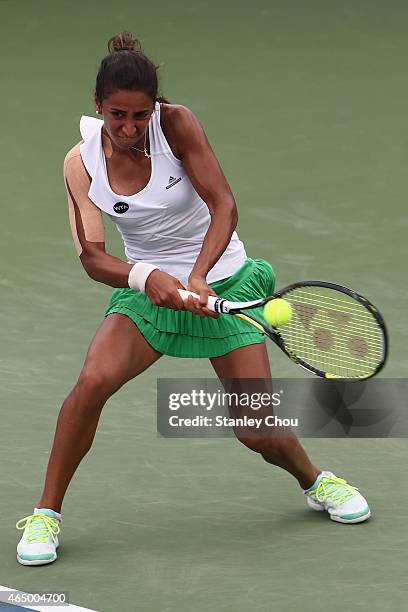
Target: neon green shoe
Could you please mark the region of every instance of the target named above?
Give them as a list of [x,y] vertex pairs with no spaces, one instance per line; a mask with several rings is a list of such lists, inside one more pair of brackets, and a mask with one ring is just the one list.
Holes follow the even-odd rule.
[[303,492],[307,495],[307,502],[310,507],[317,511],[321,511],[325,510],[329,513],[332,520],[343,523],[358,523],[367,520],[371,515],[370,509],[366,500],[359,492],[357,488],[347,483],[346,480],[337,477],[331,472],[327,471],[323,471],[318,477],[312,487]]
[[56,549],[60,546],[57,535],[61,532],[59,525],[60,521],[57,517],[62,516],[49,509],[35,509],[35,513],[20,520],[16,524],[16,528],[19,530],[25,529],[23,535],[17,547],[17,559],[20,564],[27,565],[39,565],[51,563],[57,559]]

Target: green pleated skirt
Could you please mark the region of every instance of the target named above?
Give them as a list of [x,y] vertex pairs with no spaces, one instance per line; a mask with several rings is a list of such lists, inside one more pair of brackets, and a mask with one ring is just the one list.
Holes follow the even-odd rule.
[[[115,313],[125,314],[132,319],[148,343],[158,352],[171,356],[187,358],[199,358],[220,356],[240,347],[264,342],[266,336],[250,324],[237,317],[229,315],[221,315],[216,319],[209,317],[202,318],[188,311],[179,311],[153,305],[145,294],[128,288],[120,288],[113,291],[105,316]],[[244,265],[230,277],[210,284],[216,294],[231,301],[248,301],[265,297],[273,293],[275,285],[275,276],[271,265],[263,259],[247,259]]]

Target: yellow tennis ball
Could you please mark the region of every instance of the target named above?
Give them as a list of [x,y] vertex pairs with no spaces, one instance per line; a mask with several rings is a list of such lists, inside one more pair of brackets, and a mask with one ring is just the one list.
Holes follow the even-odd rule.
[[270,301],[265,304],[263,314],[265,319],[270,325],[274,327],[278,327],[282,326],[286,324],[291,320],[292,316],[292,308],[289,302],[285,300],[280,298],[275,299]]

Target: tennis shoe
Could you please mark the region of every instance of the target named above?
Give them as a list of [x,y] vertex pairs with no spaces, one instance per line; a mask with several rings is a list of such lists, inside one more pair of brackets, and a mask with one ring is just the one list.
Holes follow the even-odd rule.
[[57,554],[56,550],[59,546],[58,535],[60,532],[59,522],[60,524],[60,515],[49,509],[35,509],[35,513],[20,520],[15,524],[18,530],[25,530],[17,547],[17,559],[20,564],[25,565],[39,565],[51,563],[57,559]]
[[346,480],[339,478],[329,471],[323,471],[318,477],[312,487],[303,492],[306,494],[308,506],[317,511],[327,510],[332,520],[343,523],[358,523],[367,520],[371,515],[370,509],[366,500],[361,494],[357,488],[347,483]]

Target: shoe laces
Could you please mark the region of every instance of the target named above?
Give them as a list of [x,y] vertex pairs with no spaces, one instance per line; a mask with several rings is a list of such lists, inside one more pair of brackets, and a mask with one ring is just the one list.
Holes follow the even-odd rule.
[[316,498],[316,500],[320,502],[331,501],[337,504],[341,504],[356,496],[358,493],[358,488],[351,485],[345,480],[337,477],[333,475],[334,476],[323,476],[318,486],[311,492]]
[[46,543],[51,538],[52,542],[56,542],[56,537],[60,532],[60,528],[57,520],[43,513],[38,513],[26,517],[20,520],[16,524],[16,529],[21,530],[27,528],[26,538],[26,542],[30,544],[35,543]]

